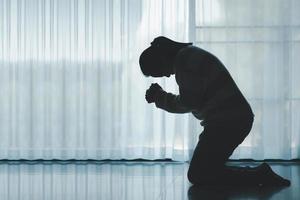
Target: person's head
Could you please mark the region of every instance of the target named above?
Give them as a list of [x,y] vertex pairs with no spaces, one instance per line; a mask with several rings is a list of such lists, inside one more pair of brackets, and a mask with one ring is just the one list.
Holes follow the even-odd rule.
[[173,63],[176,56],[179,50],[186,46],[193,44],[191,43],[179,43],[162,36],[155,38],[152,43],[151,41],[151,46],[144,50],[140,56],[139,62],[142,73],[146,76],[159,77],[167,76],[168,77],[172,74],[174,74],[174,68]]

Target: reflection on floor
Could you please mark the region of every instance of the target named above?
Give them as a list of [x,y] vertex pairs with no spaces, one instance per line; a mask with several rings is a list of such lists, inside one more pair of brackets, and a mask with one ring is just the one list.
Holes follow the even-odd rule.
[[[95,200],[120,200],[124,199],[129,200],[197,200],[202,199],[206,200],[223,199],[268,199],[289,200],[300,199],[300,163],[271,163],[272,168],[278,173],[291,180],[292,186],[285,188],[261,188],[215,187],[191,187],[186,177],[188,167],[188,163],[164,162],[62,162],[11,162],[0,162],[0,200],[15,200],[19,199],[38,200]],[[255,165],[259,163],[240,163],[234,162],[230,165]]]

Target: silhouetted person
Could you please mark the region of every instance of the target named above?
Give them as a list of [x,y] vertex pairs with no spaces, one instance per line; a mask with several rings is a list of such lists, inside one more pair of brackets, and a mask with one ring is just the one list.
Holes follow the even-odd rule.
[[201,124],[204,128],[203,132],[200,134],[198,143],[193,154],[188,172],[188,179],[192,184],[203,185],[221,185],[225,184],[236,185],[289,185],[290,182],[274,173],[268,164],[264,163],[259,166],[254,168],[246,167],[231,167],[224,165],[234,150],[245,138],[251,130],[254,116],[249,104],[242,94],[227,70],[220,60],[210,53],[189,43],[181,43],[173,41],[165,37],[159,37],[154,39],[150,46],[141,54],[139,62],[142,71],[145,76],[160,77],[168,76],[175,74],[176,81],[179,87],[179,95],[175,95],[164,91],[157,83],[151,85],[147,91],[145,96],[148,103],[154,103],[157,107],[172,113],[186,113],[191,112],[197,119],[201,120]]

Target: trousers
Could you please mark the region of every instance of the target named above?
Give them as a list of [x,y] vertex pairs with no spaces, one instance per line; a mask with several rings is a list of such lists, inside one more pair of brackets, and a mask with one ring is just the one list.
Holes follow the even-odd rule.
[[253,177],[243,170],[239,170],[239,168],[226,166],[226,163],[231,155],[238,145],[242,143],[249,133],[252,127],[253,121],[253,117],[248,117],[244,119],[240,119],[229,124],[208,124],[204,126],[204,131],[199,135],[199,140],[193,154],[188,171],[188,180],[193,184],[205,185],[216,184],[239,184],[244,181],[248,181],[246,180]]

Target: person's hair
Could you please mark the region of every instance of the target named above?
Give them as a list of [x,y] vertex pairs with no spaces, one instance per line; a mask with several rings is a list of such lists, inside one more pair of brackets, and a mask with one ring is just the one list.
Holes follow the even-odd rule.
[[150,46],[150,47],[143,51],[141,55],[140,54],[139,62],[142,73],[146,76],[150,76],[154,72],[160,70],[161,66],[161,56],[157,48],[152,46]]
[[168,67],[163,65],[168,61],[173,60],[180,49],[184,47],[193,44],[191,43],[181,43],[177,42],[165,37],[161,36],[156,38],[151,42],[151,46],[144,50],[140,56],[139,61],[140,66],[142,73],[146,76],[150,76],[154,73],[163,71],[162,67]]

